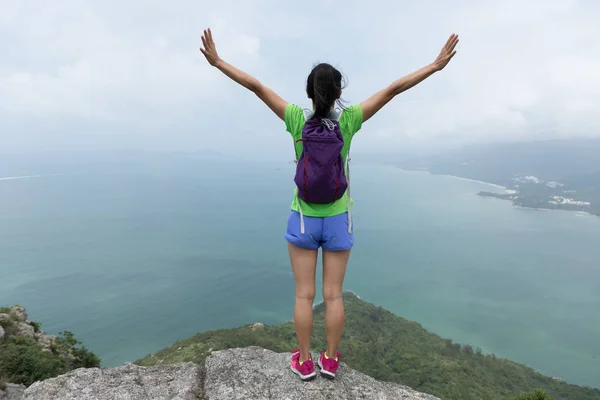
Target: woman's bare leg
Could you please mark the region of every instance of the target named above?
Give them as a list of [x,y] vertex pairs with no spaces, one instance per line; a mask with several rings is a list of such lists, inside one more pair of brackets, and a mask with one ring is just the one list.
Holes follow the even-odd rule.
[[347,265],[350,254],[350,250],[330,252],[323,251],[323,296],[325,303],[325,320],[326,338],[328,345],[327,352],[327,356],[335,358],[338,350],[338,346],[344,329],[344,308],[342,296],[342,290]]
[[295,280],[295,296],[294,323],[301,354],[300,355],[300,361],[305,361],[310,359],[310,342],[312,334],[313,322],[313,304],[315,296],[315,278],[318,250],[309,250],[298,247],[288,243],[288,247],[290,259]]

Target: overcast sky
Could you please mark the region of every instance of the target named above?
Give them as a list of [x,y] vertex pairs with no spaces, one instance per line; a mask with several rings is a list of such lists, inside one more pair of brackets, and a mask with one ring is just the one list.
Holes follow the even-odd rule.
[[433,61],[449,35],[455,31],[461,37],[457,55],[445,70],[398,97],[364,127],[354,145],[366,151],[375,150],[399,151],[424,146],[443,146],[482,140],[530,139],[600,135],[600,2],[593,0],[486,0],[360,1],[180,0],[169,2],[154,0],[61,0],[53,3],[27,0],[0,0],[0,152],[104,148],[134,148],[239,151],[247,146],[259,150],[291,152],[291,143],[282,123],[251,94],[208,65],[198,50],[202,28],[211,27],[221,57],[257,77],[287,100],[308,107],[304,84],[312,65],[322,60],[338,66],[350,81],[343,98],[355,104],[400,77]]

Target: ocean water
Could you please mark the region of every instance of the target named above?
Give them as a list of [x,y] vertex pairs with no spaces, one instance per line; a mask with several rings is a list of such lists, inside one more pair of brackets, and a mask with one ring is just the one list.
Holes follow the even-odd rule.
[[[29,178],[0,180],[0,305],[19,303],[51,334],[69,329],[103,360],[103,366],[114,366],[138,358],[201,331],[256,322],[279,323],[292,319],[294,288],[283,234],[291,200],[293,164],[273,162],[252,163],[190,155],[104,162],[23,171]],[[345,288],[406,318],[419,322],[435,333],[526,364],[545,373],[574,383],[600,387],[600,218],[565,212],[547,212],[514,208],[507,202],[474,196],[489,185],[375,164],[361,164],[359,159],[352,169],[356,244],[347,273]],[[0,178],[19,176],[15,168],[5,173],[0,168]]]

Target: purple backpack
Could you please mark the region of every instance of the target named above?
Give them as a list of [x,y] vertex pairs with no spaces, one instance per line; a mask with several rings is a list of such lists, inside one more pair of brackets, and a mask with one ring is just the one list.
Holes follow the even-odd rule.
[[306,202],[320,204],[328,204],[340,199],[346,191],[348,184],[344,170],[344,162],[341,152],[344,142],[338,121],[322,118],[310,118],[306,122],[302,131],[302,138],[298,140],[302,142],[302,152],[297,160],[296,174],[294,180],[298,188],[298,197]]

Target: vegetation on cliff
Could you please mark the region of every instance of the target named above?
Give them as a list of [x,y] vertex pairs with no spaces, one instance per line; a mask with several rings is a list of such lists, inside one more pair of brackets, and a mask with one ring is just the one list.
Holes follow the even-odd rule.
[[[444,399],[468,400],[473,399],[503,399],[518,396],[515,400],[540,399],[540,393],[523,394],[539,389],[558,399],[600,400],[600,390],[568,384],[556,379],[539,374],[529,367],[492,355],[486,355],[468,345],[461,345],[429,332],[417,323],[398,317],[386,310],[366,302],[349,293],[345,293],[346,326],[340,349],[344,360],[350,367],[380,380],[404,384],[418,391],[428,393]],[[254,345],[280,352],[290,351],[297,346],[293,323],[272,326],[250,325],[236,329],[209,331],[177,342],[172,346],[135,362],[140,365],[166,364],[191,361],[202,365],[205,359],[212,351]],[[315,326],[312,344],[314,351],[326,348],[324,328],[324,304],[315,308]]]
[[62,332],[57,336],[44,334],[40,323],[28,321],[26,311],[21,307],[15,306],[11,308],[0,307],[0,361],[0,389],[5,386],[4,382],[29,385],[37,381],[54,377],[80,367],[100,367],[100,359],[86,348],[68,331]]

